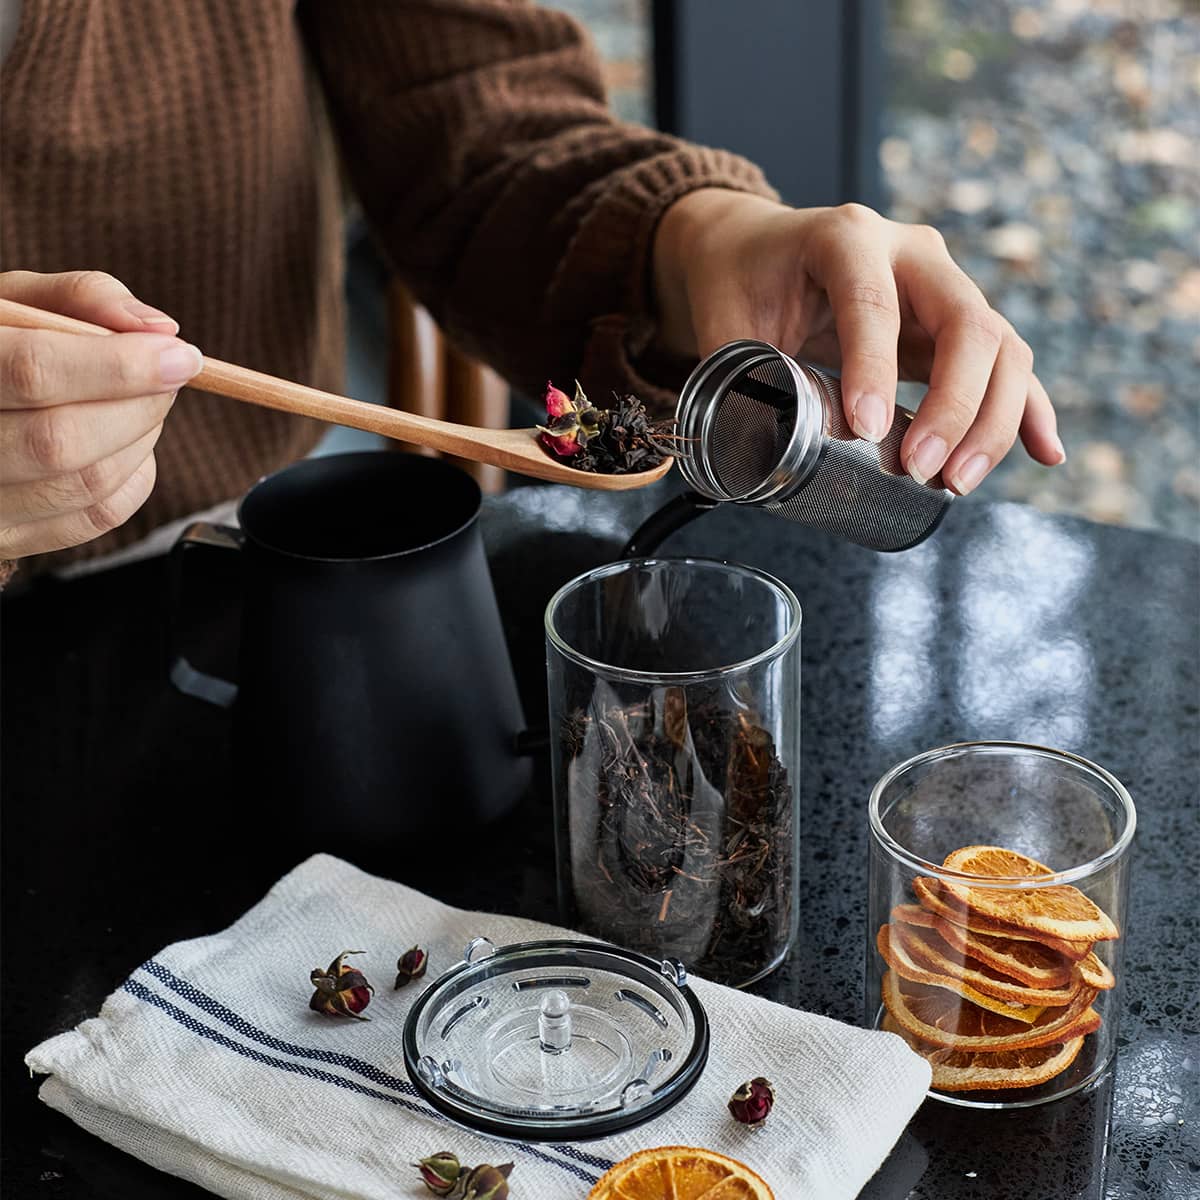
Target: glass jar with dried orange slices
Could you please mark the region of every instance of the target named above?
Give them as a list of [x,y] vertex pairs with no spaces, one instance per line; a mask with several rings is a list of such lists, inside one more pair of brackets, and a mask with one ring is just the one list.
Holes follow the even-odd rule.
[[868,1022],[898,1034],[932,1064],[932,1096],[972,1107],[1016,1107],[1042,1103],[1080,1089],[1100,1076],[1114,1057],[1120,1004],[1128,855],[1137,816],[1124,786],[1106,770],[1072,754],[1010,742],[975,742],[935,749],[893,767],[871,793],[866,1013]]

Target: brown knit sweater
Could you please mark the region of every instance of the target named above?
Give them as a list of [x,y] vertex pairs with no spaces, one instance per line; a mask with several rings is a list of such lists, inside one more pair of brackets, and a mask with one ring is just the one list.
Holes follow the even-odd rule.
[[[650,340],[648,257],[655,224],[669,203],[697,187],[720,186],[770,193],[756,167],[728,153],[693,146],[613,119],[606,109],[596,56],[581,28],[566,16],[513,0],[58,0],[23,0],[19,30],[0,73],[0,268],[45,271],[100,268],[122,279],[138,297],[176,316],[183,336],[213,356],[337,391],[342,369],[341,222],[337,153],[392,264],[455,341],[528,390],[553,377],[582,375],[592,387],[632,385],[630,353]],[[185,389],[175,406],[158,446],[158,484],[148,503],[125,527],[53,560],[105,553],[165,522],[242,492],[255,478],[310,451],[323,431],[313,423]]]

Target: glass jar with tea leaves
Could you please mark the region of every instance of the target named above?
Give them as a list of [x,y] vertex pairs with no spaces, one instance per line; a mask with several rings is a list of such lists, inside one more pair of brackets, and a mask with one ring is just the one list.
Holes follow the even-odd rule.
[[546,622],[558,879],[564,918],[577,928],[649,955],[676,957],[701,976],[734,985],[746,985],[779,965],[794,938],[798,919],[799,603],[787,587],[762,572],[724,562],[665,558],[624,561],[594,570],[565,585],[548,604]]

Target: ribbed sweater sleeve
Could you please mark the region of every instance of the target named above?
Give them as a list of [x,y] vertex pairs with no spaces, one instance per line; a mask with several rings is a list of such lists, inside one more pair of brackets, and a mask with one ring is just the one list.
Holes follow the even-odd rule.
[[548,376],[570,378],[583,372],[586,384],[599,388],[635,385],[628,356],[649,343],[653,330],[648,267],[656,223],[670,203],[696,188],[717,186],[774,195],[757,167],[731,153],[694,146],[646,128],[616,121],[606,108],[598,58],[584,30],[566,15],[512,0],[313,0],[300,5],[302,27],[320,72],[350,179],[393,264],[454,340],[528,391],[539,388]]

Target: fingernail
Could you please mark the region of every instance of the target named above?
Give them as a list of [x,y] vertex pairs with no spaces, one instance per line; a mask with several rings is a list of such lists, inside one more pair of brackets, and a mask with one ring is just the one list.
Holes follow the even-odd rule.
[[887,433],[887,405],[881,396],[869,393],[860,396],[854,408],[852,426],[857,436],[873,443],[879,443]]
[[164,386],[173,387],[184,383],[198,373],[204,363],[199,349],[188,343],[179,343],[162,350],[159,360],[161,381]]
[[990,459],[984,454],[980,453],[971,457],[961,466],[956,474],[952,479],[953,484],[961,494],[965,494],[977,487],[987,473],[990,465]]
[[171,326],[174,332],[178,332],[178,324],[168,315],[153,307],[135,299],[131,299],[124,302],[123,306],[126,311],[144,324],[154,326],[167,325]]
[[918,445],[909,458],[907,468],[910,476],[919,483],[924,484],[940,470],[948,454],[948,445],[939,435],[928,435]]
[[1059,456],[1057,461],[1054,465],[1061,465],[1066,459],[1066,452],[1061,440],[1056,434],[1054,441]]

